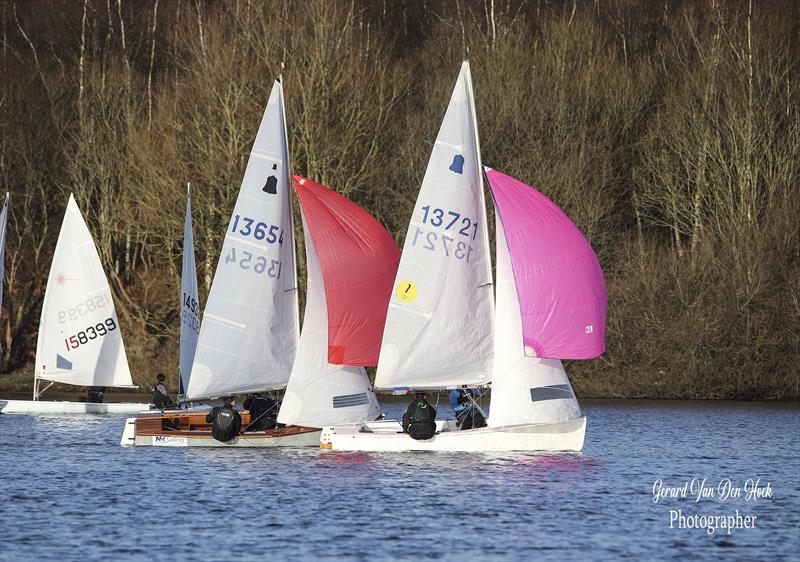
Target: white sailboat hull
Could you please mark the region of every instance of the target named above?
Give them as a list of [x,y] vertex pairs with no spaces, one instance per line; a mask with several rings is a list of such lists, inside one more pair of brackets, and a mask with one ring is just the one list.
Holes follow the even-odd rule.
[[583,447],[586,425],[586,416],[561,423],[519,425],[495,428],[485,428],[459,431],[454,420],[437,421],[437,434],[429,440],[416,440],[405,434],[398,421],[384,421],[355,425],[331,426],[323,428],[320,440],[320,447],[334,450],[386,452],[421,451],[476,452],[529,451],[580,451]]
[[130,414],[148,410],[150,405],[146,403],[97,403],[41,400],[36,401],[30,400],[0,400],[0,414],[57,414],[61,415],[78,414]]

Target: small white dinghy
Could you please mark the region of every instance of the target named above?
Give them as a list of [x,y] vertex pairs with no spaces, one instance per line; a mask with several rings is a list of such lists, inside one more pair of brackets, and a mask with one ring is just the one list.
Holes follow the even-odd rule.
[[[118,320],[109,286],[93,240],[74,198],[70,195],[50,269],[40,320],[35,367],[33,400],[5,400],[0,411],[5,414],[115,414],[132,413],[148,409],[148,403],[122,403],[51,401],[40,400],[41,395],[56,382],[89,387],[136,388],[132,381]],[[47,386],[40,388],[41,381],[49,382]]]
[[414,440],[394,421],[325,427],[320,446],[335,450],[382,451],[581,451],[587,424],[559,359],[589,359],[603,353],[607,295],[599,263],[590,245],[559,208],[532,188],[490,169],[486,172],[496,204],[497,304],[492,303],[492,280],[479,146],[469,65],[464,62],[431,156],[406,238],[386,323],[376,381],[378,388],[437,390],[493,385],[487,428],[461,430],[454,421],[437,421],[437,433],[428,440]]

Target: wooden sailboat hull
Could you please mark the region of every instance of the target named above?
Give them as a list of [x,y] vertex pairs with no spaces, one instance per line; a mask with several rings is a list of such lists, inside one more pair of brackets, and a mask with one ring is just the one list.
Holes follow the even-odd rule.
[[144,403],[98,403],[42,400],[0,400],[0,413],[5,414],[62,415],[75,414],[129,414],[147,411],[151,405]]
[[484,452],[525,451],[580,451],[583,447],[586,425],[586,416],[577,419],[559,423],[522,425],[494,428],[484,428],[460,431],[453,420],[437,421],[437,434],[429,440],[416,440],[402,432],[399,422],[394,420],[352,425],[334,426],[323,428],[320,440],[320,447],[334,450],[388,452],[419,451]]
[[[121,446],[162,446],[185,447],[296,447],[319,446],[321,429],[299,426],[292,426],[257,432],[247,432],[225,443],[215,440],[211,435],[211,425],[204,420],[208,411],[191,412],[175,410],[144,413],[134,418],[127,418],[121,442]],[[249,412],[241,412],[244,428],[251,422]]]

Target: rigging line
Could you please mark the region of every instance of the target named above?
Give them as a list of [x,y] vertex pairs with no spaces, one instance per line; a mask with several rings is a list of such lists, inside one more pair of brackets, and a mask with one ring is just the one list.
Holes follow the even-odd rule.
[[[484,417],[484,418],[488,418],[488,416],[483,410],[475,399],[472,395],[471,392],[467,392],[466,395],[469,399],[469,400],[473,405]],[[483,395],[483,393],[481,393],[478,398],[481,398]]]

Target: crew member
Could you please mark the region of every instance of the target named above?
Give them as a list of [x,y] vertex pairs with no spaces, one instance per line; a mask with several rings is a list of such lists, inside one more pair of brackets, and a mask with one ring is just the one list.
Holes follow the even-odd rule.
[[227,442],[240,434],[242,425],[242,419],[240,413],[234,409],[236,402],[234,396],[230,396],[224,399],[224,406],[219,406],[215,407],[206,415],[206,423],[213,423],[212,430],[212,437],[221,442]]
[[278,407],[276,402],[271,398],[259,393],[254,393],[249,395],[243,404],[244,409],[249,410],[250,414],[250,424],[244,429],[247,431],[262,431],[276,428]]
[[101,403],[104,401],[104,397],[105,387],[101,386],[93,386],[88,388],[87,401],[91,403]]
[[403,430],[416,440],[424,440],[429,439],[435,435],[436,431],[435,416],[436,418],[436,409],[428,403],[427,398],[424,392],[416,392],[414,400],[408,407],[403,416],[402,424]]
[[486,421],[481,411],[475,405],[472,398],[476,398],[480,396],[480,392],[476,389],[455,389],[450,392],[449,398],[451,407],[456,416],[457,424],[462,430],[475,429],[487,426]]
[[152,388],[153,403],[157,409],[161,409],[170,408],[175,406],[175,402],[168,394],[165,384],[166,376],[162,373],[157,374],[157,382]]

